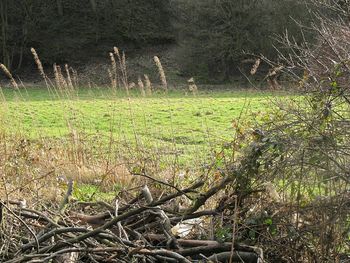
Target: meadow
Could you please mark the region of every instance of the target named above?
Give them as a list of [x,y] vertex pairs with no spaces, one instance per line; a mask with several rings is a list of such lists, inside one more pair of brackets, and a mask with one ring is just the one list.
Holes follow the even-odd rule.
[[172,91],[168,94],[156,93],[149,97],[141,97],[136,92],[127,96],[121,91],[117,93],[105,88],[81,88],[66,96],[55,96],[48,90],[44,88],[28,88],[19,90],[7,89],[2,89],[1,120],[3,129],[20,134],[32,139],[45,138],[64,138],[75,132],[83,133],[88,137],[106,138],[107,143],[112,135],[114,140],[124,145],[149,149],[157,149],[163,152],[170,148],[180,153],[179,159],[183,161],[204,160],[211,150],[231,141],[234,135],[233,124],[249,119],[254,122],[256,116],[265,112],[270,106],[274,96],[272,93],[252,90],[201,91],[196,97],[183,91]]

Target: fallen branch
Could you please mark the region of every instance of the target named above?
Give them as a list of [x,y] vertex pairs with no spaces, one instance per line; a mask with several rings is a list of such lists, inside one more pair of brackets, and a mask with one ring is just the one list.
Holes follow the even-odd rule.
[[[73,256],[85,257],[92,262],[128,262],[140,260],[148,262],[181,262],[188,263],[192,260],[207,258],[212,259],[214,254],[218,257],[222,257],[234,247],[234,256],[245,258],[257,258],[258,254],[254,248],[228,242],[221,243],[213,240],[188,240],[175,236],[173,231],[180,222],[201,217],[216,216],[217,212],[213,210],[198,211],[206,202],[212,196],[234,180],[231,176],[225,178],[206,192],[199,195],[193,205],[182,213],[175,213],[166,209],[170,202],[174,202],[176,198],[188,193],[195,193],[204,183],[200,181],[185,189],[171,193],[156,200],[147,186],[143,188],[141,194],[122,207],[119,207],[120,199],[115,199],[115,206],[102,204],[109,211],[88,215],[72,211],[65,211],[61,210],[56,213],[49,213],[26,208],[13,210],[0,203],[14,215],[25,227],[29,227],[26,221],[35,228],[31,229],[32,238],[16,237],[16,252],[9,253],[6,263],[34,262],[38,263],[56,260],[60,257]],[[67,203],[68,198],[65,198],[63,208]],[[68,196],[72,192],[68,190]]]

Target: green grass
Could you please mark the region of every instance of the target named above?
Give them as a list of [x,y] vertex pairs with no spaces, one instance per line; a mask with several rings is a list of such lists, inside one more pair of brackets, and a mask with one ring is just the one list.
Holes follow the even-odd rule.
[[80,89],[74,96],[57,98],[53,96],[46,89],[28,88],[19,93],[9,89],[2,90],[6,99],[6,103],[2,103],[1,118],[4,127],[8,130],[16,130],[34,139],[40,137],[63,137],[70,133],[73,129],[89,135],[99,135],[107,137],[112,135],[117,140],[128,144],[137,145],[166,150],[170,147],[180,151],[184,156],[203,155],[205,150],[209,147],[213,148],[232,139],[234,131],[232,127],[232,122],[243,114],[244,119],[252,112],[264,112],[271,107],[270,101],[272,94],[264,92],[250,91],[219,91],[215,92],[203,91],[197,96],[187,95],[183,92],[172,92],[166,95],[160,93],[148,98],[141,98],[134,94],[131,98],[127,98],[123,93],[115,94],[105,89]]
[[118,191],[113,191],[105,192],[101,191],[98,186],[89,184],[90,185],[85,184],[79,185],[79,187],[74,187],[73,196],[76,200],[81,201],[101,201],[101,200],[105,201],[109,201],[113,200],[113,197],[114,199],[117,192]]

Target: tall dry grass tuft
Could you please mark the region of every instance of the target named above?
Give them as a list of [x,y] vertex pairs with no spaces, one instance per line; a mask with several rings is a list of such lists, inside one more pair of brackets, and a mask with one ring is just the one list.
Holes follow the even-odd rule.
[[[36,64],[38,69],[41,76],[45,82],[46,86],[49,91],[50,92],[54,95],[58,95],[54,85],[51,81],[47,76],[45,73],[43,66],[39,57],[35,49],[32,46],[31,51],[32,55],[33,53],[34,60]],[[53,92],[50,87],[51,85],[53,89]]]
[[110,69],[107,69],[109,78],[111,83],[111,86],[114,92],[117,88],[117,84],[112,72]]
[[158,69],[159,74],[160,76],[160,78],[163,88],[165,91],[166,92],[168,91],[168,87],[166,78],[164,70],[160,60],[157,56],[154,56],[154,61]]
[[117,89],[118,83],[118,77],[117,66],[115,58],[113,53],[109,52],[112,67],[112,71],[108,70],[109,75],[111,82],[112,87],[115,91]]
[[[139,132],[139,125],[147,125],[138,121],[138,112],[134,110],[134,102],[128,102],[128,109],[133,127],[133,134],[135,141],[126,136],[114,127],[121,122],[118,116],[113,113],[117,108],[115,100],[110,104],[114,111],[105,113],[110,117],[110,140],[106,140],[105,133],[99,131],[90,138],[95,130],[87,126],[84,121],[87,116],[79,109],[81,103],[77,104],[79,97],[74,100],[64,97],[70,95],[70,87],[78,88],[78,77],[77,72],[68,65],[59,67],[56,63],[53,67],[54,77],[46,75],[37,53],[32,49],[33,54],[40,73],[43,78],[48,81],[50,87],[58,96],[58,104],[62,109],[62,118],[66,125],[63,132],[67,132],[67,136],[63,140],[65,144],[62,150],[65,154],[58,154],[57,158],[62,161],[61,165],[66,166],[67,162],[81,167],[85,165],[90,165],[89,161],[97,156],[95,147],[98,140],[101,140],[101,159],[108,158],[122,162],[125,160],[137,161],[153,157],[157,158],[161,155],[161,162],[174,164],[172,153],[163,153],[163,148],[152,141],[140,139]],[[119,74],[120,88],[124,84],[127,91],[132,89],[132,87],[139,88],[142,96],[152,95],[152,85],[150,79],[147,75],[141,75],[135,80],[136,84],[128,81],[125,53],[120,52],[115,47],[109,56],[114,58],[109,66],[109,74],[115,81],[115,70]],[[146,153],[144,147],[148,147],[148,144],[156,148],[150,154]],[[161,171],[162,169],[160,165],[154,164],[153,171]],[[45,131],[40,131],[39,137],[46,135]],[[106,149],[106,144],[110,144],[111,149]],[[158,131],[154,131],[159,133],[159,137],[163,135]],[[96,86],[91,86],[91,89],[95,89]],[[104,155],[107,151],[109,156]],[[109,165],[114,161],[109,161]],[[146,114],[143,118],[147,119]],[[101,160],[96,161],[99,164]]]
[[[64,76],[62,70],[62,68],[54,63],[53,66],[54,76],[56,87],[55,85],[55,90],[58,96],[65,96],[69,97],[74,93],[72,93],[74,89],[70,86],[69,82]],[[68,66],[69,65],[65,66],[66,72],[68,72],[69,74]],[[73,86],[73,83],[70,84]]]
[[141,78],[142,77],[138,77],[138,84],[142,97],[145,97],[146,96],[144,84]]
[[62,74],[62,70],[60,66],[55,64],[53,64],[53,68],[55,77],[56,87],[61,91],[63,91],[66,87],[67,89],[67,83],[63,75]]
[[71,73],[72,71],[73,80],[73,84],[75,87],[79,87],[79,83],[78,74],[76,70],[74,70],[71,66],[70,68]]
[[120,53],[118,48],[114,46],[113,48],[114,54],[118,56],[118,59],[120,57]]
[[124,80],[126,90],[128,95],[129,95],[129,90],[128,79],[127,74],[126,57],[125,52],[122,53],[121,65],[121,69],[123,73],[125,82]]
[[120,55],[120,52],[118,48],[116,47],[113,48],[114,52],[114,55],[116,55],[119,62],[120,69],[121,75],[121,80],[127,93],[128,96],[129,94],[129,85],[127,72],[126,59],[125,52],[122,53],[122,55]]
[[56,85],[56,87],[59,87],[57,88],[61,87],[60,78],[57,66],[54,62],[53,67],[54,77]]
[[31,53],[33,54],[34,58],[36,64],[40,74],[46,83],[47,84],[48,84],[47,82],[47,78],[48,78],[44,71],[42,64],[36,51],[34,48],[31,48]]
[[68,64],[65,64],[65,69],[67,77],[67,79],[68,87],[72,90],[74,90],[74,86],[72,81],[69,68]]
[[152,95],[152,85],[150,80],[147,74],[144,74],[146,94],[149,96]]
[[[156,160],[149,164],[149,169],[157,174],[163,171],[162,163],[170,163],[176,171],[173,153],[169,153],[153,141],[141,138],[139,128],[149,129],[146,123],[138,121],[138,113],[134,108],[134,101],[128,100],[127,110],[131,117],[125,121],[132,123],[133,128],[132,137],[123,134],[123,127],[119,130],[114,127],[121,125],[122,119],[114,112],[118,110],[117,100],[110,103],[112,111],[105,114],[110,117],[110,136],[108,140],[104,131],[96,131],[84,122],[90,117],[80,110],[79,96],[74,100],[65,98],[73,86],[78,89],[78,73],[68,65],[61,66],[53,65],[53,77],[46,75],[43,67],[36,51],[32,49],[35,61],[41,76],[46,81],[48,88],[53,90],[58,97],[57,105],[62,113],[62,118],[66,126],[62,130],[62,138],[51,138],[45,130],[38,130],[34,128],[30,131],[36,136],[37,131],[40,138],[30,146],[25,146],[32,155],[39,155],[35,158],[36,166],[23,164],[18,170],[32,171],[34,177],[39,178],[50,171],[45,170],[53,168],[52,177],[39,181],[35,184],[29,183],[30,176],[24,179],[19,177],[18,181],[28,194],[42,198],[47,194],[53,195],[54,200],[60,199],[60,195],[51,189],[62,190],[56,186],[56,176],[72,177],[78,183],[99,184],[95,181],[101,180],[101,186],[111,184],[109,189],[113,189],[116,184],[123,187],[129,185],[134,177],[130,176],[127,168],[134,163],[142,163],[150,158]],[[115,80],[115,69],[119,75],[120,87],[125,86],[127,92],[134,86],[139,85],[142,96],[152,94],[152,85],[148,75],[142,75],[137,79],[136,85],[128,82],[125,54],[114,48],[114,66],[109,66],[109,73]],[[6,161],[1,151],[2,141],[10,141],[0,139],[0,174],[2,167],[2,158]],[[42,153],[35,148],[37,143],[48,147]],[[22,139],[13,138],[13,149],[16,143]],[[144,114],[144,118],[148,123],[148,117]],[[148,152],[148,147],[152,147],[152,151]],[[37,121],[35,115],[32,121]],[[91,89],[98,88],[92,85]],[[15,168],[12,173],[17,173]],[[156,131],[161,137],[160,131]],[[44,188],[38,190],[44,184]],[[21,192],[15,196],[21,196]],[[0,108],[4,106],[1,102]],[[56,99],[52,104],[56,104]],[[0,93],[0,101],[2,97]]]
[[18,84],[17,83],[10,72],[4,64],[0,64],[0,67],[6,76],[10,79],[11,83],[15,90],[19,90]]
[[127,72],[126,63],[126,56],[124,51],[123,50],[122,57],[122,63],[123,71],[126,72]]
[[66,81],[64,76],[63,75],[61,67],[58,65],[56,65],[58,73],[59,81],[61,85],[63,88],[67,88],[68,86],[67,82]]

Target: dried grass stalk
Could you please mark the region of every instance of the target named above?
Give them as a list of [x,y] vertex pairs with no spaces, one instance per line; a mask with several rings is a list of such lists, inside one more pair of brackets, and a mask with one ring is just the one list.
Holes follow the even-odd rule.
[[111,87],[114,89],[112,90],[116,90],[117,86],[117,84],[112,72],[109,68],[108,70],[108,74],[110,79],[111,85]]
[[[58,92],[54,89],[54,84],[52,82],[47,76],[44,71],[44,69],[37,53],[35,49],[33,48],[31,48],[31,53],[33,54],[34,60],[36,64],[40,74],[44,80],[47,88],[48,88],[48,90],[54,93]],[[54,90],[53,92],[50,87],[51,86],[52,86]]]
[[144,74],[145,84],[145,86],[146,92],[148,96],[152,95],[152,85],[150,80],[147,74]]
[[4,73],[10,80],[11,83],[14,88],[14,89],[19,90],[18,84],[17,83],[10,72],[4,64],[0,64],[0,67]]
[[141,94],[144,98],[146,96],[145,89],[143,82],[141,78],[142,77],[138,77],[138,85],[140,89]]
[[111,82],[113,89],[116,89],[118,85],[118,74],[117,65],[114,54],[113,53],[109,53],[112,67],[111,76],[110,75]]
[[159,75],[160,75],[160,79],[163,87],[166,92],[168,91],[168,87],[166,78],[164,70],[160,60],[157,56],[154,56],[154,61],[158,69]]
[[42,64],[36,51],[34,48],[31,48],[31,53],[33,54],[35,62],[37,66],[41,76],[42,76],[45,81],[47,80],[47,77],[44,71]]
[[126,89],[128,94],[129,94],[129,90],[128,81],[127,73],[126,58],[125,52],[122,53],[121,68],[123,75],[125,86]]
[[114,53],[116,55],[119,57],[120,57],[120,53],[118,48],[117,47],[113,47]]
[[124,51],[121,56],[119,50],[117,47],[114,47],[114,55],[116,55],[119,62],[120,69],[121,75],[121,79],[123,83],[125,89],[128,95],[129,95],[129,91],[130,87],[128,81],[127,70],[126,61],[126,57]]
[[67,77],[68,87],[70,87],[73,91],[74,87],[71,77],[68,64],[65,64],[65,69]]
[[60,82],[60,78],[57,66],[54,62],[53,67],[54,75],[56,86],[56,87],[60,88],[61,86]]
[[75,70],[71,67],[70,66],[71,73],[72,71],[73,79],[73,85],[76,87],[80,86],[79,85],[78,78],[78,74],[76,70]]
[[67,82],[66,81],[64,76],[63,75],[61,67],[58,65],[57,64],[57,68],[59,79],[60,82],[62,87],[67,88],[68,86]]
[[62,90],[68,86],[66,81],[62,73],[62,70],[60,66],[55,64],[53,64],[54,75],[55,79],[56,87]]

